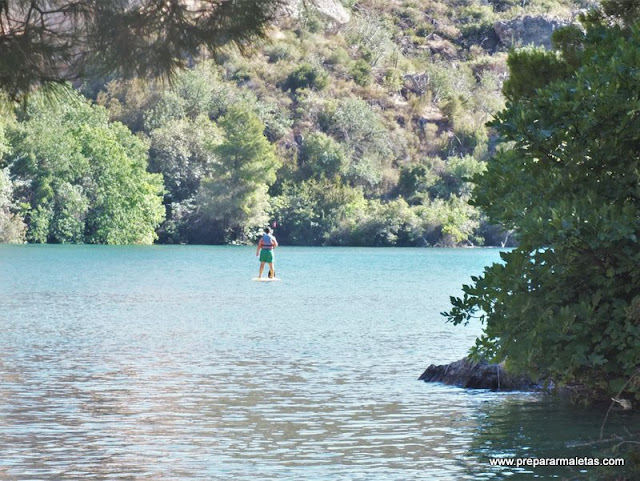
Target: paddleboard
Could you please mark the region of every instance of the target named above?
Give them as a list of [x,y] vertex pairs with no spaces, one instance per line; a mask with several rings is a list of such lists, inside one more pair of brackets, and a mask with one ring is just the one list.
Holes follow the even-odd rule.
[[282,279],[278,278],[254,278],[251,280],[258,282],[270,282],[279,281]]

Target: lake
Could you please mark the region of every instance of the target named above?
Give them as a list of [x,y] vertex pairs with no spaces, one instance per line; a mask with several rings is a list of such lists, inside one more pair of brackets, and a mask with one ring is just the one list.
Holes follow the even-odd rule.
[[[439,313],[449,308],[449,297],[500,256],[496,249],[279,248],[275,259],[280,282],[252,283],[258,269],[254,247],[184,246],[118,247],[94,246],[0,246],[0,480],[315,480],[426,480],[579,479],[594,471],[564,468],[513,469],[489,466],[489,456],[570,457],[590,455],[592,447],[579,445],[599,436],[602,412],[573,409],[538,394],[473,391],[416,381],[428,364],[452,362],[464,356],[481,330],[479,324],[466,327],[447,325]],[[637,421],[614,412],[606,425],[607,436]]]

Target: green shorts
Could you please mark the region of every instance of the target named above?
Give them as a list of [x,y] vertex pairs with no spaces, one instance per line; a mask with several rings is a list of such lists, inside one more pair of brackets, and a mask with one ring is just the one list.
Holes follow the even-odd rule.
[[272,249],[261,249],[259,258],[260,262],[264,262],[269,263],[273,262],[274,257]]

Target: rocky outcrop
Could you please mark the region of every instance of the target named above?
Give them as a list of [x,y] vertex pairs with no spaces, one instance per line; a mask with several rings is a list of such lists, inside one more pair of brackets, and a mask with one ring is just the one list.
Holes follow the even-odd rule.
[[287,14],[295,18],[300,17],[305,8],[313,9],[329,20],[338,24],[345,24],[349,22],[351,18],[349,11],[337,0],[287,0],[284,10]]
[[515,377],[508,374],[501,365],[484,362],[474,362],[467,358],[445,365],[430,365],[418,379],[427,382],[440,382],[465,388],[478,389],[489,389],[497,391],[530,391],[542,389],[539,385],[525,377]]
[[494,29],[501,42],[509,47],[525,46],[532,44],[535,46],[542,46],[548,50],[551,48],[551,34],[556,29],[567,25],[567,23],[551,17],[541,16],[526,16],[507,21],[502,21],[494,23]]
[[403,75],[404,86],[403,88],[410,92],[411,92],[420,96],[424,95],[427,91],[429,86],[430,80],[430,76],[425,72],[420,73],[410,73]]

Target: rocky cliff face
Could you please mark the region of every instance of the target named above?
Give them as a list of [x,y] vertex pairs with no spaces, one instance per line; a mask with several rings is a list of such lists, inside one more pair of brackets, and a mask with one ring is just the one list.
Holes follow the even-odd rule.
[[339,1],[335,0],[288,0],[284,9],[286,13],[296,18],[301,15],[305,8],[314,9],[329,20],[338,24],[345,24],[349,22],[351,18],[350,14],[342,5]]
[[531,44],[538,46],[542,46],[548,50],[551,48],[551,34],[556,29],[567,25],[567,23],[553,18],[542,16],[526,16],[507,21],[497,22],[494,26],[495,31],[502,43],[509,47],[525,46]]

